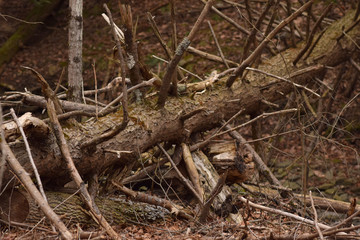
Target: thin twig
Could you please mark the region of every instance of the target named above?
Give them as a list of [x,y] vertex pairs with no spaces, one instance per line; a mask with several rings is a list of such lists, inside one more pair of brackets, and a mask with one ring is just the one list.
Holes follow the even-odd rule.
[[265,118],[271,116],[280,114],[291,113],[297,112],[298,110],[297,108],[293,108],[291,109],[286,109],[278,111],[267,113],[263,113],[252,119],[244,123],[232,128],[222,132],[215,134],[215,136],[219,136],[230,132],[241,128],[258,120],[259,119]]
[[[295,25],[294,22],[291,22],[290,25],[291,41],[292,48],[293,47],[297,46],[296,45],[296,40],[294,30],[295,32],[294,25]],[[286,8],[288,16],[290,17],[292,9],[291,11],[292,6],[290,5],[292,5],[291,0],[286,0]]]
[[44,22],[32,21],[27,21],[13,16],[5,14],[0,13],[0,17],[1,15],[2,19],[3,17],[6,22],[8,20],[5,18],[10,18],[20,22],[22,23],[29,24],[44,24]]
[[304,59],[304,61],[309,57],[315,48],[317,44],[320,40],[324,34],[326,32],[327,28],[324,28],[321,33],[319,33],[315,40],[312,44],[309,49],[305,55],[303,59]]
[[360,1],[358,0],[358,2],[355,14],[353,20],[354,21],[356,21],[360,13]]
[[18,117],[17,117],[13,108],[11,108],[10,111],[11,114],[20,131],[21,134],[26,148],[27,153],[35,175],[39,188],[40,191],[45,201],[47,202],[47,198],[43,188],[42,182],[36,166],[34,160],[32,156],[31,150],[24,131],[23,128],[20,123]]
[[282,186],[279,180],[275,177],[271,171],[264,162],[254,149],[253,150],[252,146],[248,143],[246,141],[238,132],[229,130],[233,129],[229,123],[226,127],[227,131],[231,131],[228,133],[234,138],[241,144],[245,146],[251,153],[256,164],[260,172],[267,178],[269,182],[277,186]]
[[228,69],[230,68],[226,60],[220,45],[217,39],[216,35],[212,26],[210,22],[211,21],[207,21],[208,24],[214,39],[216,46],[221,57],[223,61],[223,62]]
[[98,109],[97,94],[98,94],[97,91],[97,78],[95,66],[95,60],[94,60],[92,65],[94,77],[95,93],[95,98],[96,114],[95,112],[96,116],[97,121],[98,119]]
[[206,4],[201,13],[187,37],[184,38],[177,48],[176,52],[174,56],[171,60],[168,66],[162,82],[162,85],[159,92],[158,105],[162,109],[165,105],[166,100],[168,95],[168,91],[170,87],[170,83],[174,72],[183,55],[188,47],[194,39],[199,29],[201,24],[205,18],[209,11],[214,1],[215,0],[209,0]]
[[[175,51],[178,44],[177,35],[176,17],[175,8],[175,0],[170,0],[170,10],[171,14],[172,32],[172,50]],[[177,75],[175,73],[173,76],[172,82],[173,86],[172,90],[172,94],[177,97],[178,95],[177,87],[178,81]],[[182,75],[180,75],[180,78],[182,79],[185,77]]]
[[165,155],[170,162],[172,166],[175,170],[180,178],[181,178],[183,182],[189,189],[191,191],[198,201],[200,205],[203,205],[202,199],[198,192],[197,193],[190,181],[183,176],[183,175],[177,167],[176,165],[170,156],[163,147],[159,144],[157,144],[157,145]]
[[[76,110],[68,112],[58,115],[59,122],[67,119],[71,117],[78,116],[94,117],[99,116],[97,117],[101,117],[105,116],[110,113],[114,112],[118,110],[118,108],[109,108],[108,110],[97,114],[94,112],[87,112],[83,110]],[[50,120],[51,119],[47,118],[43,120],[44,122],[48,123]]]
[[[114,23],[116,34],[118,35],[121,42],[124,43],[124,34],[119,27],[115,24]],[[106,14],[103,13],[102,16],[107,23],[111,26],[112,25],[109,18]]]
[[[323,235],[326,236],[330,236],[335,235],[335,240],[337,236],[340,239],[360,239],[355,235],[345,235],[345,231],[346,232],[354,231],[360,228],[360,225],[355,226],[346,228],[337,229],[329,231],[324,231]],[[290,239],[305,240],[310,240],[314,239],[318,237],[318,233],[312,233],[314,234],[310,234],[294,235],[294,234],[282,236],[276,236],[271,239],[278,240],[286,240]],[[340,233],[337,235],[335,234]]]
[[311,205],[313,210],[314,216],[314,221],[315,227],[319,235],[319,238],[322,240],[324,239],[322,232],[318,224],[318,217],[316,209],[314,203],[312,196],[312,192],[310,190],[309,192],[309,197],[311,201]]
[[54,92],[56,94],[60,88],[61,82],[62,82],[65,71],[65,67],[63,67],[63,68],[58,81],[55,89]]
[[[221,11],[216,8],[217,7],[212,6],[211,9],[213,11],[225,20],[231,24],[240,31],[246,35],[249,35],[250,33],[249,31],[240,25],[231,18],[222,13]],[[200,1],[204,4],[206,4],[206,1],[204,0],[198,0]]]
[[[245,198],[241,196],[239,196],[238,199],[242,202],[254,208],[260,209],[271,213],[277,214],[291,218],[292,218],[299,221],[310,224],[314,225],[314,221],[299,216],[291,213],[276,209],[265,206],[263,206],[259,204],[254,203]],[[322,229],[330,229],[330,226],[320,223],[319,222],[319,227]]]
[[50,86],[41,74],[34,69],[30,67],[24,66],[20,66],[23,68],[30,70],[34,76],[35,75],[37,77],[37,81],[41,84],[42,88],[42,92],[45,98],[46,99],[50,99],[53,101],[57,115],[63,113],[63,110],[59,100],[55,93],[51,88]]
[[1,148],[1,152],[0,167],[0,194],[1,196],[2,184],[3,178],[5,170],[5,162],[6,164],[5,155],[5,149],[4,144],[5,144],[3,140],[5,139],[4,129],[2,127],[3,121],[2,106],[0,102],[0,126]]
[[[127,5],[123,4],[119,1],[119,5],[120,13],[125,40],[124,49],[126,54],[123,58],[127,60],[126,61],[128,68],[129,75],[132,85],[136,85],[142,82],[142,79],[140,75],[139,59],[137,47],[137,44],[135,40],[135,35],[133,29],[133,20],[131,8],[131,5]],[[120,39],[117,38],[116,30],[114,24],[111,13],[107,8],[107,13],[110,19],[111,26],[113,29],[113,34],[115,39],[118,52],[120,52],[122,48],[121,49]],[[135,91],[136,100],[141,102],[141,91]],[[126,71],[122,67],[125,67],[125,60],[121,65],[122,71]],[[120,61],[122,61],[119,53]],[[122,74],[123,78],[125,76]]]
[[[147,14],[148,20],[152,29],[160,44],[164,50],[166,54],[168,59],[172,59],[174,54],[172,50],[170,49],[166,43],[162,38],[159,30],[153,17],[149,11]],[[179,66],[177,68],[177,71],[180,77],[182,78],[186,77],[184,75],[179,69],[181,69],[184,71],[188,71],[183,68]],[[168,63],[167,60],[166,62]]]
[[[127,93],[129,93],[137,89],[142,87],[154,85],[152,84],[158,79],[155,77],[147,81],[144,81],[132,87],[127,90]],[[121,93],[118,97],[108,104],[107,106],[100,110],[99,114],[100,114],[104,112],[109,109],[109,108],[113,106],[123,99],[124,95],[124,93]],[[127,94],[126,95],[127,97]]]
[[340,227],[345,225],[349,223],[351,220],[360,215],[360,210],[358,210],[350,216],[345,219],[341,222],[337,224],[329,229],[325,230],[328,231],[330,231],[334,229],[339,229]]
[[[122,126],[124,129],[127,125],[128,121],[128,106],[127,87],[125,82],[126,76],[126,66],[124,58],[122,52],[122,47],[121,47],[119,35],[117,34],[115,25],[112,16],[111,12],[107,6],[108,5],[104,4],[104,8],[105,8],[107,13],[110,20],[110,23],[114,39],[115,39],[118,51],[117,51],[119,56],[121,68],[122,86],[122,91],[123,99],[122,97],[123,117]],[[103,110],[106,108],[102,109]]]
[[228,120],[217,130],[212,135],[202,142],[195,144],[190,147],[190,151],[194,151],[195,150],[200,149],[209,143],[210,141],[211,140],[216,137],[219,132],[226,127],[226,125],[230,123],[237,117],[242,113],[243,113],[244,109],[241,109]]
[[260,55],[262,51],[270,41],[278,32],[290,22],[294,20],[296,18],[312,4],[315,0],[310,0],[290,16],[283,20],[275,29],[271,31],[267,37],[262,41],[249,57],[246,58],[239,67],[238,66],[231,76],[227,79],[227,84],[226,82],[227,87],[231,87],[234,82],[238,77],[242,75],[245,69]]
[[296,65],[297,63],[301,58],[308,50],[313,40],[315,33],[320,25],[322,21],[331,9],[333,5],[333,3],[330,3],[319,18],[318,19],[313,28],[307,40],[306,44],[299,53],[293,62],[293,65]]
[[[198,74],[193,73],[186,69],[180,66],[178,66],[179,69],[198,79],[201,81],[204,81],[204,79],[197,75]],[[152,57],[168,64],[170,62],[162,58],[155,55],[152,55]]]
[[337,41],[341,41],[339,40],[343,37],[350,31],[358,24],[359,24],[360,20],[360,18],[357,19],[357,20],[350,25],[347,29],[343,31],[341,35],[337,38]]
[[80,190],[81,195],[82,199],[90,210],[91,214],[95,221],[99,223],[109,235],[112,239],[119,239],[118,235],[102,215],[98,208],[96,204],[91,197],[87,189],[85,184],[80,175],[77,169],[71,156],[69,148],[66,140],[61,126],[56,115],[54,105],[50,98],[47,102],[47,111],[50,118],[51,125],[55,135],[57,142],[67,166],[67,167],[72,179],[76,184],[76,185]]
[[306,26],[306,38],[305,36],[306,41],[308,41],[310,33],[310,28],[311,18],[312,16],[315,21],[315,17],[312,12],[312,3],[309,8],[307,10]]
[[59,231],[64,239],[73,239],[71,234],[60,218],[50,207],[45,201],[39,191],[35,186],[30,177],[30,176],[17,160],[12,151],[8,145],[5,139],[2,139],[3,145],[3,150],[5,154],[7,162],[12,169],[15,173],[29,193],[33,198],[44,213]]
[[[193,47],[189,46],[187,50],[187,52],[198,55],[211,61],[220,62],[218,63],[223,63],[223,62],[222,58],[217,56],[200,50]],[[226,59],[227,64],[234,67],[240,66],[236,62]]]
[[182,207],[173,203],[168,200],[159,198],[155,196],[140,192],[136,192],[122,185],[117,183],[114,181],[111,183],[128,196],[129,196],[134,200],[147,203],[150,204],[163,207],[170,211],[171,213],[175,213],[175,214],[188,220],[191,220],[192,218],[189,214],[184,211]]
[[247,13],[248,17],[248,23],[251,25],[253,23],[253,19],[251,11],[252,8],[249,6],[249,4],[248,0],[245,0],[245,9]]
[[[273,4],[274,4],[274,0],[268,0],[265,7],[261,14],[257,20],[253,25],[251,17],[250,12],[251,9],[247,7],[249,18],[249,22],[252,26],[252,29],[250,34],[247,38],[245,43],[244,50],[242,58],[243,59],[247,58],[250,51],[250,47],[254,44],[254,41],[256,41],[256,34],[259,30],[260,32],[260,27],[266,15],[270,9]],[[244,2],[247,4],[247,1]]]
[[211,206],[216,197],[222,190],[226,180],[228,173],[228,171],[227,171],[221,175],[217,183],[210,194],[208,199],[204,205],[200,213],[199,217],[199,221],[200,223],[204,223],[205,222],[209,212]]
[[[307,87],[293,82],[283,77],[278,76],[261,70],[259,69],[248,67],[246,67],[246,70],[250,70],[252,71],[261,73],[274,78],[284,81],[291,84],[296,87],[303,89],[320,98],[321,96],[312,90],[308,88]],[[321,68],[324,66],[313,66],[307,70],[311,71],[314,70],[314,67]],[[292,74],[295,75],[297,74]]]
[[360,92],[359,92],[350,100],[349,100],[341,110],[339,114],[337,116],[332,126],[330,133],[328,134],[328,138],[331,138],[334,132],[335,126],[336,126],[338,121],[339,121],[340,117],[346,108],[348,108],[353,101],[358,97],[360,96]]

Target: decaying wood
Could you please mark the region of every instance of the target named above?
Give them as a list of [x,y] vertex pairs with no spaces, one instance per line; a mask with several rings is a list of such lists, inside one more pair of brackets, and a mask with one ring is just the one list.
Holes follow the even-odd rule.
[[[159,206],[154,206],[143,203],[138,203],[130,201],[123,196],[117,197],[97,197],[95,201],[106,220],[114,225],[129,223],[138,223],[151,222],[170,217],[170,212],[164,208]],[[63,192],[46,192],[50,207],[53,208],[55,213],[60,216],[62,220],[67,226],[71,225],[80,224],[84,226],[98,226],[96,222],[93,220],[88,211],[83,205],[81,198],[77,195]],[[17,202],[11,210],[12,221],[33,224],[48,225],[49,221],[44,219],[44,214],[39,209],[37,205],[29,195],[29,194],[23,191],[14,190],[12,197],[10,197],[11,189],[8,194],[0,196],[0,206],[3,210],[7,202],[12,201]],[[7,222],[8,220],[7,215],[1,215],[0,218]]]
[[[204,199],[208,200],[212,197],[215,197],[210,200],[214,203],[212,205],[216,212],[221,213],[223,205],[230,196],[232,196],[232,191],[229,186],[225,185],[220,189],[221,191],[213,196],[210,196],[212,192],[216,187],[219,181],[220,176],[219,175],[205,154],[201,151],[197,151],[192,153],[192,157],[194,161],[196,167],[199,173],[200,177],[201,188],[204,189],[204,195],[205,193]],[[235,214],[225,213],[225,217],[229,216],[233,221],[237,223],[241,223],[242,219],[239,214]],[[206,216],[200,216],[203,218],[207,217]],[[200,220],[205,220],[204,218]],[[227,176],[222,176],[225,177]]]
[[[225,87],[222,79],[210,89],[199,95],[194,95],[192,100],[187,96],[176,98],[169,98],[165,104],[165,108],[161,110],[154,108],[156,100],[150,98],[148,103],[138,104],[134,106],[129,106],[129,115],[131,120],[126,129],[109,140],[91,148],[83,149],[78,148],[82,143],[99,135],[116,125],[121,124],[122,112],[113,113],[96,121],[84,123],[80,126],[67,126],[63,128],[70,148],[70,152],[80,174],[86,174],[95,170],[100,171],[114,165],[123,166],[136,160],[140,154],[158,143],[166,141],[177,142],[184,140],[194,132],[210,129],[218,125],[223,120],[229,119],[240,110],[245,109],[242,114],[248,114],[267,107],[263,105],[263,100],[270,102],[276,102],[295,89],[293,85],[256,72],[250,72],[247,76],[250,84],[234,83],[231,90]],[[349,57],[355,46],[352,41],[359,41],[356,37],[360,29],[358,25],[348,32],[348,36],[337,42],[335,37],[341,35],[342,25],[346,28],[351,24],[348,19],[353,17],[354,12],[329,27],[308,60],[308,64],[316,64],[330,67],[338,65]],[[52,135],[48,134],[39,139],[32,141],[30,145],[35,161],[42,179],[53,183],[63,184],[69,180],[69,176],[63,164],[61,155]],[[299,49],[292,49],[266,61],[258,68],[278,76],[288,77],[288,73],[299,72],[288,79],[304,86],[311,82],[312,78],[323,72],[325,68],[314,68],[313,70],[302,73],[298,71],[307,67],[300,64],[296,67],[290,65]],[[31,167],[27,160],[27,154],[21,142],[13,142],[11,146],[21,164],[31,174]],[[184,122],[180,120],[180,112],[192,112],[199,108],[205,109]],[[128,151],[132,154],[123,154],[119,157],[113,153],[104,150],[111,149],[117,151]],[[3,184],[5,184],[13,177],[9,170],[5,171]],[[353,37],[350,41],[349,37]]]
[[[315,204],[317,208],[319,208],[331,211],[335,211],[339,213],[344,213],[344,214],[348,212],[351,206],[351,204],[347,202],[340,201],[332,199],[325,198],[321,197],[313,196],[314,204]],[[308,195],[306,197],[305,201],[307,206],[310,206],[311,202]],[[304,198],[303,197],[303,195],[297,194],[294,195],[300,199]],[[360,210],[360,206],[358,203],[355,208],[355,210]]]
[[254,172],[254,162],[250,152],[243,148],[240,150],[241,156],[235,152],[237,152],[234,141],[227,141],[222,143],[211,144],[209,147],[209,154],[212,158],[211,163],[216,169],[218,173],[222,173],[227,172],[226,184],[230,185],[234,183],[238,183],[239,184],[251,178]]
[[[261,173],[273,184],[278,185],[276,186],[281,186],[281,184],[279,180],[275,177],[271,171],[263,161],[259,155],[257,153],[252,147],[251,145],[247,143],[245,139],[237,132],[236,131],[232,131],[231,130],[230,135],[236,139],[247,148],[250,153],[251,153],[258,168]],[[232,126],[228,125],[225,128],[228,130],[232,128],[230,127]]]
[[51,124],[52,130],[56,138],[57,144],[60,149],[62,156],[65,161],[67,168],[68,172],[70,173],[71,179],[75,182],[77,187],[80,191],[80,195],[82,199],[89,209],[89,213],[109,235],[113,239],[119,239],[119,236],[102,215],[97,206],[95,202],[93,197],[91,197],[85,184],[77,169],[71,156],[70,151],[59,121],[57,117],[53,101],[51,99],[47,99],[47,109]]
[[209,0],[205,5],[201,13],[195,23],[189,34],[182,41],[177,47],[175,54],[171,60],[170,61],[165,74],[162,81],[162,85],[160,89],[158,101],[158,106],[162,108],[166,105],[165,104],[170,86],[170,82],[172,78],[174,72],[183,55],[188,47],[194,39],[199,29],[201,24],[205,18],[214,2],[214,0]]
[[[86,111],[91,113],[95,113],[96,111],[96,107],[92,105],[89,105],[78,103],[63,100],[59,100],[60,104],[64,111],[72,111],[79,110]],[[46,108],[46,101],[44,97],[39,96],[27,93],[23,93],[25,94],[22,94],[23,98],[23,102],[26,104],[38,106],[44,108]],[[100,111],[103,108],[99,107]]]
[[175,163],[162,146],[158,144],[157,146],[160,148],[171,163],[172,166],[176,172],[178,176],[187,188],[191,191],[198,201],[199,204],[202,205],[203,205],[203,199],[199,192],[195,189],[192,183],[186,178],[183,175],[177,167]]
[[[31,138],[41,137],[46,136],[49,132],[49,127],[41,119],[31,116],[33,115],[29,112],[21,116],[19,119],[20,124],[27,136]],[[11,121],[2,125],[1,127],[4,132],[6,141],[9,141],[9,139],[15,139],[19,137],[20,135],[20,131],[15,121]]]
[[[3,146],[5,151],[7,164],[8,163],[15,174],[26,188],[28,192],[29,192],[41,209],[46,216],[59,231],[64,239],[72,239],[72,235],[67,228],[58,215],[54,213],[53,209],[48,205],[43,197],[32,181],[29,175],[20,164],[14,155],[12,151],[4,139],[5,144]],[[8,208],[12,210],[12,207]]]
[[191,219],[191,214],[187,213],[184,209],[184,208],[176,204],[175,204],[168,200],[164,199],[162,199],[156,196],[152,196],[148,194],[140,192],[136,192],[122,185],[112,182],[112,183],[128,196],[129,196],[134,200],[138,202],[142,202],[147,203],[165,208],[169,211],[177,216],[177,215],[186,219]]
[[222,189],[225,184],[225,182],[227,175],[228,172],[226,170],[226,172],[222,174],[219,178],[217,183],[210,194],[209,197],[205,203],[200,213],[199,218],[200,223],[204,223],[205,222],[210,210],[210,208],[217,195],[221,192]]
[[[349,202],[345,202],[337,200],[322,197],[314,196],[313,197],[314,203],[317,209],[321,209],[329,211],[334,211],[338,213],[341,213],[346,214],[349,210],[351,208],[351,204]],[[270,198],[281,198],[281,193],[282,189],[277,190],[273,189],[263,186],[262,187],[254,186],[246,184],[242,184],[248,189],[252,192],[256,193],[258,192],[264,194]],[[311,206],[311,202],[309,196],[306,196],[305,201],[305,202],[307,206]],[[300,194],[294,194],[294,196],[302,201],[304,195]],[[360,210],[360,205],[358,204],[354,207],[355,212]]]
[[201,189],[199,175],[197,171],[188,146],[184,143],[181,144],[183,152],[183,157],[186,167],[188,173],[193,185],[195,189],[199,195],[201,199],[201,202],[204,202],[204,198],[203,200],[204,194],[202,187]]

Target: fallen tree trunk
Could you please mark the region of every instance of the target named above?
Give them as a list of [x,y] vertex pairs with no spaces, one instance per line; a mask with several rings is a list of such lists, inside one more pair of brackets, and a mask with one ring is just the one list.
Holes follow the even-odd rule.
[[[233,85],[232,89],[228,89],[223,81],[216,83],[213,88],[202,94],[195,94],[193,100],[188,96],[176,98],[169,98],[164,109],[159,110],[155,108],[156,99],[151,99],[146,103],[129,106],[129,115],[131,119],[126,129],[111,139],[96,146],[83,147],[85,142],[98,136],[104,132],[122,122],[122,115],[121,111],[111,114],[96,121],[85,123],[80,126],[70,126],[64,127],[64,132],[71,150],[71,154],[79,171],[83,175],[101,171],[113,165],[124,166],[131,162],[136,161],[140,154],[158,143],[166,141],[175,142],[181,142],[188,138],[191,133],[210,129],[216,126],[223,120],[229,119],[241,109],[245,109],[244,114],[256,112],[268,106],[262,102],[275,102],[282,99],[296,88],[293,84],[267,76],[258,72],[250,72],[247,77],[251,84],[243,84],[239,81]],[[295,68],[291,63],[301,49],[291,49],[270,59],[258,67],[263,71],[286,78],[298,84],[312,86],[312,78],[324,73],[328,67],[333,67],[347,60],[354,49],[354,40],[360,42],[355,36],[360,32],[360,26],[355,27],[338,43],[335,38],[342,34],[341,28],[351,25],[352,13],[330,27],[318,43],[312,54],[307,60],[307,66],[299,64]],[[39,172],[43,180],[63,184],[69,180],[69,176],[54,138],[51,133],[46,136],[31,138],[31,150]],[[32,175],[32,170],[23,144],[17,142],[10,145],[17,158],[27,171]],[[4,177],[4,185],[12,178],[12,174],[7,170]],[[116,151],[128,151],[132,153],[115,154]],[[184,120],[185,115],[190,117]],[[349,40],[349,36],[354,38]],[[193,112],[197,114],[188,114]]]
[[[137,203],[130,201],[124,197],[97,197],[95,201],[105,219],[113,225],[125,224],[130,222],[133,223],[139,223],[151,222],[159,220],[163,220],[170,217],[170,212],[164,208],[159,206],[154,206],[144,203]],[[19,223],[24,223],[46,225],[50,224],[49,220],[44,218],[45,216],[32,198],[28,193],[21,191],[15,190],[6,192],[0,196],[0,208],[3,210],[0,215],[0,219],[6,221],[10,220]],[[92,226],[97,226],[97,224],[90,215],[91,214],[83,205],[81,198],[75,194],[60,192],[45,192],[50,206],[57,215],[61,216],[61,220],[68,226],[78,224],[89,227]],[[9,211],[9,202],[11,202],[11,211]]]

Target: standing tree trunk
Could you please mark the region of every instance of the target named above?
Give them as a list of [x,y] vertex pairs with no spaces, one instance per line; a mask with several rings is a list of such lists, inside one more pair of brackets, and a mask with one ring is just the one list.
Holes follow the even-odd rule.
[[82,13],[83,9],[83,0],[69,0],[70,11],[69,36],[69,55],[68,78],[68,93],[67,97],[69,101],[80,102],[82,101],[83,77],[82,79],[82,55],[83,21]]

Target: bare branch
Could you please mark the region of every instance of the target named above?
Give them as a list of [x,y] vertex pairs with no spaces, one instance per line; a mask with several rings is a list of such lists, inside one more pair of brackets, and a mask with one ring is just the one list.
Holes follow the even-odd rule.
[[21,125],[18,118],[17,117],[13,108],[12,109],[11,107],[10,112],[14,120],[18,127],[23,138],[27,153],[35,175],[39,188],[40,191],[45,201],[47,202],[47,200],[43,187],[41,179],[34,161],[28,141],[22,126]]
[[41,194],[35,186],[30,177],[30,176],[21,165],[16,158],[8,145],[5,139],[2,139],[2,142],[4,142],[3,147],[4,154],[8,163],[29,193],[34,199],[43,212],[60,232],[63,238],[71,240],[72,239],[72,235],[64,224],[61,220],[59,216],[55,214],[55,213],[49,206],[43,198]]
[[254,51],[251,55],[244,60],[239,67],[237,67],[233,74],[227,79],[227,84],[226,82],[227,87],[231,87],[234,82],[238,77],[242,75],[245,69],[253,62],[266,46],[275,35],[284,27],[290,22],[294,20],[296,18],[304,11],[311,6],[311,5],[314,1],[315,0],[310,0],[290,16],[288,17],[279,24],[275,29],[270,32],[268,36],[264,39]]
[[330,3],[319,18],[318,19],[313,28],[307,40],[306,44],[297,56],[293,62],[294,65],[298,64],[297,63],[306,52],[309,48],[313,40],[315,33],[320,25],[322,21],[331,9],[333,5],[333,3]]
[[199,29],[201,24],[205,18],[211,7],[214,1],[215,0],[209,0],[206,4],[197,20],[196,21],[188,36],[184,38],[182,42],[178,46],[174,56],[171,60],[167,68],[167,70],[163,79],[161,88],[160,89],[158,101],[158,105],[161,109],[165,106],[165,102],[168,95],[168,93],[172,76],[176,67],[180,61],[184,53],[193,40],[195,36],[195,35]]
[[184,177],[182,173],[181,173],[172,159],[163,147],[159,144],[157,144],[157,145],[165,155],[169,161],[170,161],[172,166],[175,170],[183,182],[189,189],[191,191],[198,201],[200,205],[203,205],[203,201],[201,196],[199,194],[194,188],[190,181]]
[[223,61],[223,62],[228,69],[230,68],[227,62],[226,61],[226,60],[220,45],[218,41],[215,33],[210,22],[211,21],[207,21],[212,34],[217,48],[220,55]]

